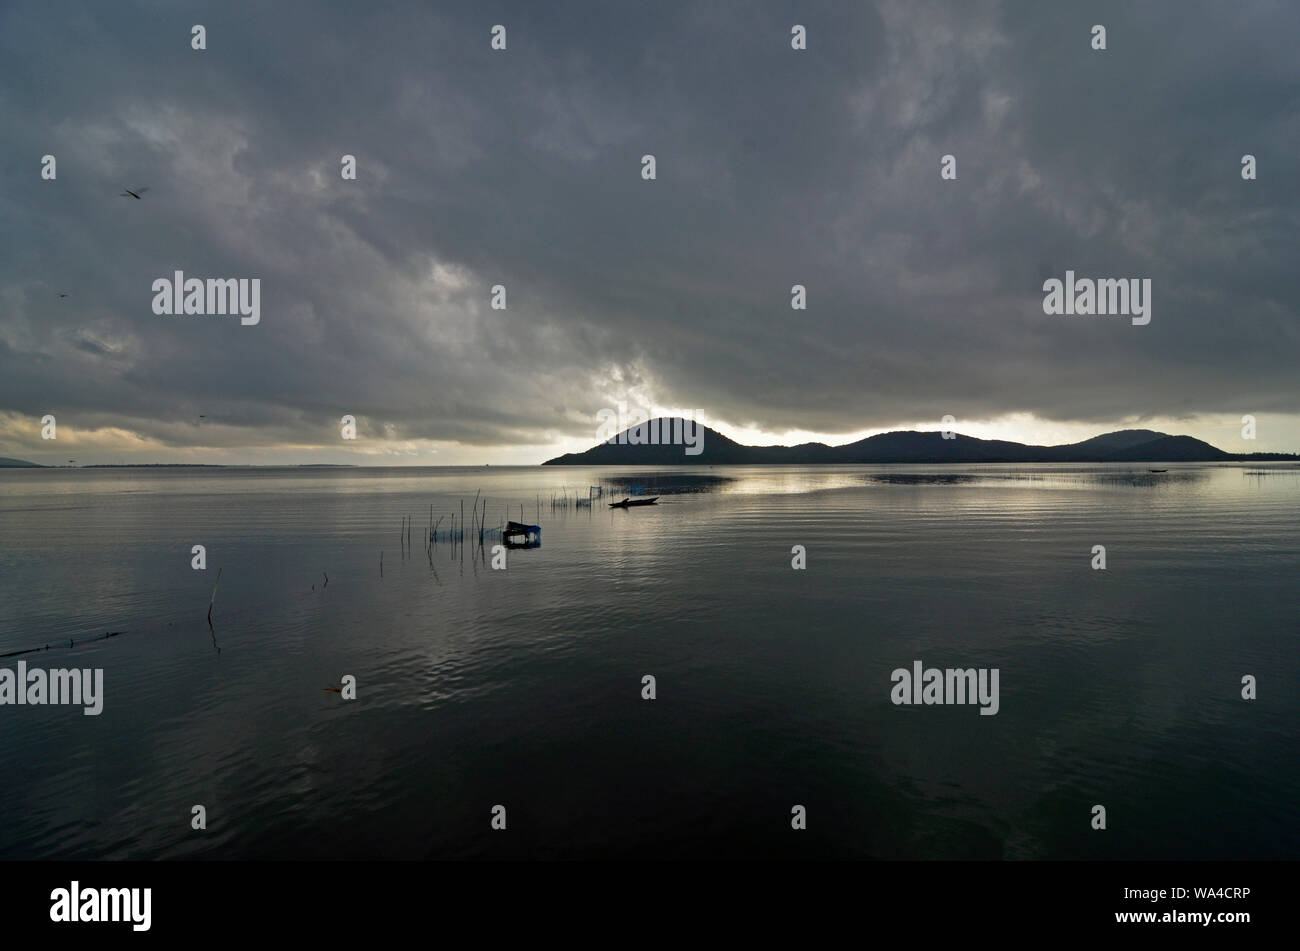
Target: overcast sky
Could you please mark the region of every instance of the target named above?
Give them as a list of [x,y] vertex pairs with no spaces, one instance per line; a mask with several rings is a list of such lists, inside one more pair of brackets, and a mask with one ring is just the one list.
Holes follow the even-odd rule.
[[[1300,154],[1300,5],[1280,2],[820,2],[120,3],[7,0],[0,8],[0,454],[42,461],[354,462],[391,464],[532,463],[595,443],[598,411],[622,400],[654,410],[689,410],[742,442],[848,441],[875,430],[936,427],[950,413],[959,432],[1055,444],[1132,426],[1196,435],[1231,451],[1300,450],[1297,158]],[[1043,281],[1069,270],[1083,276],[1152,280],[1152,321],[1043,314]],[[188,277],[260,278],[262,320],[154,315],[152,283],[178,270]],[[56,416],[58,444],[41,440],[41,416]],[[1257,417],[1258,440],[1240,439],[1242,415]],[[807,286],[807,311],[790,309],[794,283]],[[1257,156],[1258,180],[1242,181],[1241,157]],[[956,181],[940,180],[942,155],[956,156]],[[491,285],[506,286],[507,309],[490,309]],[[358,439],[341,440],[342,415],[357,417]],[[357,156],[357,180],[340,177],[342,155]],[[807,50],[791,49],[792,25],[806,26]],[[493,25],[506,26],[506,51],[490,49]],[[192,25],[205,25],[207,50],[191,49]],[[1106,51],[1091,49],[1093,24],[1106,26]],[[655,155],[657,180],[642,180],[642,155]],[[57,157],[57,179],[41,179],[43,155]],[[118,195],[145,185],[143,201]]]

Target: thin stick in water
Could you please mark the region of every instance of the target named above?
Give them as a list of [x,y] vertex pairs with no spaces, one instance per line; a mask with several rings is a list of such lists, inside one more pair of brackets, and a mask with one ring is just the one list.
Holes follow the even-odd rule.
[[219,568],[218,576],[216,581],[210,601],[209,609],[207,615],[209,622],[211,621],[211,616],[215,599],[223,568]]

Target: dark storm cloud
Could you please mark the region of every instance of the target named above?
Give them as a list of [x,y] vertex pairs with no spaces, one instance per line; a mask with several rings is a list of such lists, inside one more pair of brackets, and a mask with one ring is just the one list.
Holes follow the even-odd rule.
[[[957,411],[966,419],[1024,411],[1060,421],[1235,411],[1295,413],[1297,148],[1297,8],[1270,3],[1196,4],[880,3],[734,3],[680,4],[301,4],[197,6],[12,3],[0,15],[0,115],[5,131],[0,243],[0,411],[133,431],[172,445],[337,445],[339,416],[353,413],[372,437],[531,445],[594,432],[595,412],[638,381],[660,401],[754,428],[849,432]],[[1044,316],[1041,282],[1070,268],[1082,276],[1152,278],[1153,322]],[[261,278],[262,323],[153,315],[151,281],[180,269],[188,276]],[[1241,181],[1240,156],[1258,156],[1260,181]],[[489,287],[507,285],[509,310],[488,309]],[[339,157],[357,155],[359,181],[340,180]],[[58,181],[39,180],[40,156],[57,155]],[[808,286],[809,310],[790,310],[791,284]],[[939,181],[942,154],[957,156],[958,181]],[[508,51],[489,50],[490,27],[507,25]],[[808,51],[790,50],[791,24],[808,27]],[[1091,24],[1107,25],[1108,50],[1089,49]],[[641,154],[657,156],[658,181],[640,180]],[[190,50],[191,24],[206,25],[208,50]],[[152,186],[142,202],[116,197],[122,187]]]

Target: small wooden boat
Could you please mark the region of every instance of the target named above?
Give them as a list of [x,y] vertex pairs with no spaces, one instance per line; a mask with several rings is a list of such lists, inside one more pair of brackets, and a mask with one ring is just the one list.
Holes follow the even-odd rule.
[[1151,473],[1166,473],[1169,471],[1166,469],[1149,469],[1148,471]]
[[613,507],[626,508],[656,504],[658,497],[653,497],[646,499],[635,499],[626,498],[619,502],[609,503],[609,507]]

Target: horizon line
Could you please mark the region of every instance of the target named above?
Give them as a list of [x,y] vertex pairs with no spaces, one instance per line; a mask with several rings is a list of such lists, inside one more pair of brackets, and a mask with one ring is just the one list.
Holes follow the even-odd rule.
[[[923,435],[950,432],[953,439],[960,438],[983,443],[1002,443],[1030,448],[1052,449],[1078,445],[1103,436],[1129,432],[1150,432],[1161,438],[1193,439],[1227,455],[1242,458],[1222,461],[1253,461],[1244,457],[1263,456],[1300,460],[1300,453],[1277,451],[1230,452],[1197,437],[1137,427],[1104,431],[1080,440],[1053,444],[1021,442],[1017,440],[971,436],[952,429],[888,429],[842,443],[829,443],[818,440],[796,443],[771,443],[759,445],[741,443],[724,432],[693,418],[669,415],[652,417],[620,431],[607,439],[599,440],[585,449],[564,453],[536,463],[464,463],[441,465],[436,463],[318,462],[209,463],[201,462],[135,462],[68,464],[38,463],[12,456],[2,456],[23,465],[0,465],[4,469],[69,469],[167,467],[178,468],[468,468],[528,468],[545,466],[549,462],[569,456],[579,456],[605,445],[626,445],[618,438],[648,424],[675,420],[701,427],[743,448],[758,449],[792,449],[807,446],[821,446],[831,449],[842,448],[882,436],[901,434]],[[818,465],[860,465],[864,463],[832,463]],[[985,464],[1026,464],[989,462]],[[894,463],[899,464],[929,464],[925,463]]]

